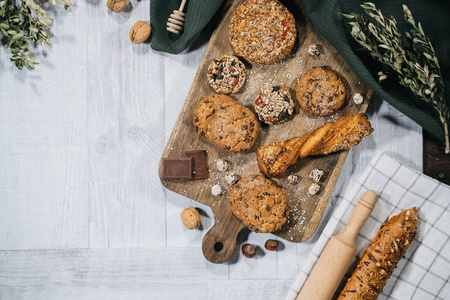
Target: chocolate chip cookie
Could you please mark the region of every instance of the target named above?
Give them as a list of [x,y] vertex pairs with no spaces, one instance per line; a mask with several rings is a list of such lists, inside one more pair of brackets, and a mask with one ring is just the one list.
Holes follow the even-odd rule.
[[229,201],[231,210],[247,227],[253,231],[263,233],[269,233],[280,229],[287,220],[289,214],[290,206],[287,197],[281,189],[277,187],[271,180],[259,175],[251,175],[243,178],[236,184],[230,192]]
[[277,0],[248,0],[238,6],[231,18],[229,29],[229,39],[233,48],[236,53],[251,62],[262,64],[270,64],[282,59],[288,55],[294,46],[297,34],[295,19],[288,9]]
[[339,75],[335,71],[323,66],[309,69],[301,78],[296,88],[296,96],[301,108],[309,114],[317,116],[326,116],[331,114],[340,108],[345,103],[346,95],[345,85]]
[[221,148],[227,151],[234,152],[241,152],[250,149],[255,143],[259,129],[256,117],[249,109],[240,105],[229,96],[220,94],[212,94],[202,99],[198,104],[194,112],[193,123],[199,136],[208,141],[212,141]]
[[215,91],[217,93],[229,94],[238,92],[242,87],[246,79],[246,72],[245,65],[235,56],[229,55],[225,55],[212,61],[208,68],[207,77],[208,81],[210,85]]

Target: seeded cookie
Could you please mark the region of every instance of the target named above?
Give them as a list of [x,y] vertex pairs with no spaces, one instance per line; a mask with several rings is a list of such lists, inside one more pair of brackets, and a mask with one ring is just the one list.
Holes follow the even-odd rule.
[[210,85],[217,93],[229,94],[238,92],[242,87],[246,79],[246,72],[245,65],[235,56],[229,55],[225,55],[212,61],[208,68],[207,78]]
[[300,106],[304,110],[309,114],[317,116],[326,116],[331,114],[343,106],[346,98],[346,91],[344,83],[338,74],[334,71],[326,67],[322,66],[309,69],[301,78],[296,88],[296,96]]
[[230,192],[229,200],[231,210],[247,227],[253,231],[263,233],[269,233],[280,229],[287,220],[289,214],[290,206],[287,197],[282,190],[275,185],[271,180],[259,175],[251,175],[241,179],[233,188]]
[[198,104],[194,112],[193,123],[199,136],[208,141],[212,141],[224,150],[232,152],[240,152],[250,149],[254,144],[256,140],[258,132],[258,123],[254,114],[247,108],[240,105],[227,95],[217,94],[213,94],[202,99]]
[[294,16],[277,0],[248,0],[238,6],[235,12],[233,13],[229,27],[229,39],[233,48],[236,53],[251,62],[261,64],[270,64],[282,59],[288,55],[294,46],[297,34]]
[[254,108],[258,116],[260,121],[269,124],[278,124],[287,121],[290,116],[294,113],[294,104],[290,94],[288,90],[283,87],[277,86],[269,86],[263,88],[255,101]]

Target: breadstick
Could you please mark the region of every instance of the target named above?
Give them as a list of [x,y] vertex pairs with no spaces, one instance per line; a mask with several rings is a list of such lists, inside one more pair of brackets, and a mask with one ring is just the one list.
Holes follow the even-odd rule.
[[336,122],[326,124],[311,132],[302,137],[295,137],[287,140],[274,143],[256,149],[257,160],[261,171],[269,178],[282,174],[289,166],[296,163],[301,159],[313,155],[324,155],[342,150],[348,149],[360,143],[361,140],[369,136],[374,131],[364,112],[339,118]]
[[359,262],[355,270],[339,296],[338,300],[346,300],[350,299],[357,300],[373,300],[377,299],[387,282],[387,281],[394,271],[398,263],[405,253],[412,241],[416,233],[418,218],[418,213],[415,207],[404,211],[398,215],[389,218],[381,227],[375,238],[370,244]]

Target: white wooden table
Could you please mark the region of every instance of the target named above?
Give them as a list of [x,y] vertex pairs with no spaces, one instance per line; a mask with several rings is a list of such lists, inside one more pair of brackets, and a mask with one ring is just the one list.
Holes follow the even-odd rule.
[[[213,216],[209,208],[166,190],[158,179],[158,163],[206,47],[207,35],[202,36],[190,50],[176,56],[153,51],[148,44],[134,45],[128,39],[129,28],[138,20],[149,21],[149,1],[132,1],[132,7],[122,14],[114,14],[106,8],[105,1],[76,1],[66,14],[62,8],[51,9],[55,22],[51,28],[52,44],[36,57],[41,64],[33,71],[18,71],[9,60],[9,52],[0,49],[0,299],[283,299],[314,243],[318,234],[305,243],[295,244],[285,241],[277,252],[267,252],[250,261],[237,252],[230,262],[219,266],[209,263],[201,253],[202,237],[212,225]],[[375,96],[367,113],[376,132],[351,151],[345,164],[324,219],[328,218],[343,186],[350,184],[350,176],[360,175],[375,151],[381,151],[420,171],[422,167],[422,143],[421,130],[415,123]],[[189,231],[182,226],[178,216],[184,208],[192,205],[205,211],[203,230]],[[240,236],[239,245],[246,241],[261,247],[271,235],[250,233]]]

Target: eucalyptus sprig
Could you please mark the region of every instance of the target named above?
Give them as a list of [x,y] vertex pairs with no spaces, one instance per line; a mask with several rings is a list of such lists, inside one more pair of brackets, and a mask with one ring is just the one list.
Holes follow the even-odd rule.
[[[367,2],[360,6],[365,10],[367,15],[376,21],[373,23],[363,15],[353,13],[349,15],[347,14],[340,14],[355,21],[349,22],[352,27],[351,34],[356,41],[376,60],[389,66],[394,70],[398,77],[400,84],[411,89],[416,96],[428,103],[437,110],[441,121],[444,127],[446,147],[444,152],[450,153],[449,131],[448,126],[450,122],[450,110],[445,101],[444,96],[444,86],[441,74],[439,63],[434,50],[430,41],[424,32],[420,23],[416,23],[410,11],[406,5],[403,5],[403,9],[405,20],[410,24],[412,28],[409,32],[399,33],[397,27],[397,23],[394,17],[389,18],[385,18],[372,2]],[[386,79],[388,75],[381,71],[378,73],[380,81]],[[420,45],[422,50],[419,52],[415,45]]]
[[[22,70],[24,65],[27,65],[30,69],[34,69],[37,62],[32,58],[36,55],[29,50],[29,42],[33,45],[40,44],[43,48],[46,44],[50,44],[50,37],[45,29],[53,24],[53,20],[45,16],[47,12],[38,4],[33,0],[0,0],[0,32],[6,40],[6,48],[10,48],[11,54],[11,61],[14,62],[18,69]],[[70,0],[48,0],[54,5],[62,5],[67,10],[71,4]]]

